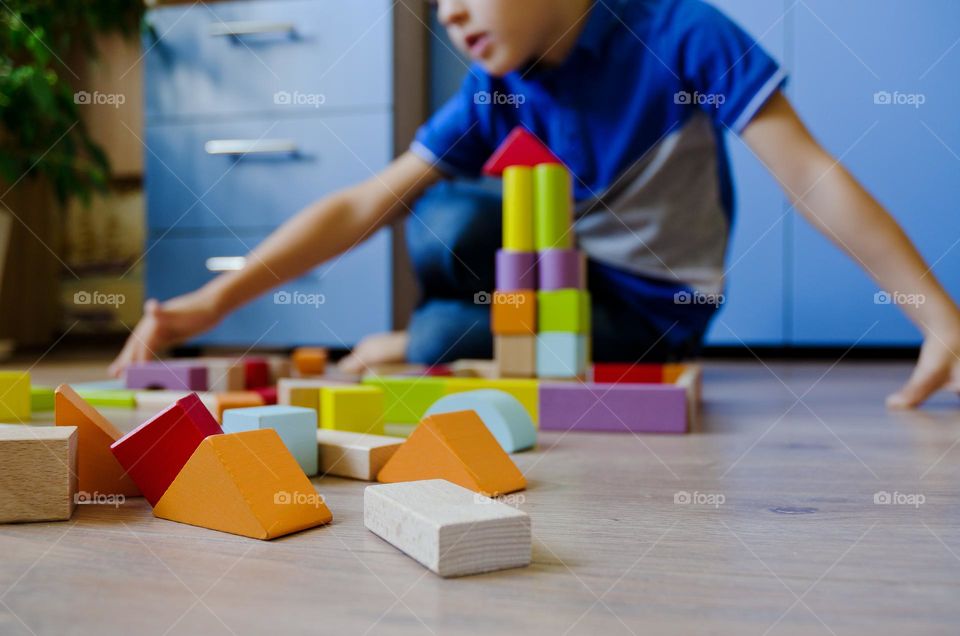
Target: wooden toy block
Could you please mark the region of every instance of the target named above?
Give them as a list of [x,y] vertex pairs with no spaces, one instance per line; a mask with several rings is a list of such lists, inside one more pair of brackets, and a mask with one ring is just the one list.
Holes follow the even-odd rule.
[[566,332],[544,332],[537,335],[537,351],[536,355],[537,375],[542,378],[564,379],[585,378],[588,365],[587,336],[582,334]]
[[652,363],[594,363],[593,368],[593,382],[598,383],[607,383],[614,384],[623,383],[634,384],[638,383],[655,384],[664,382],[664,365]]
[[293,374],[292,364],[289,356],[281,355],[269,355],[264,357],[268,366],[269,374],[269,385],[276,385],[281,378],[291,377]]
[[488,159],[483,168],[483,174],[490,176],[501,176],[508,167],[515,166],[523,166],[532,167],[547,163],[561,164],[562,162],[533,134],[520,125],[511,131],[492,156]]
[[325,348],[307,347],[302,347],[294,350],[291,357],[292,362],[298,373],[302,375],[322,375],[325,371],[328,358],[328,353]]
[[362,381],[363,385],[377,387],[384,391],[384,423],[418,423],[430,406],[445,394],[446,382],[443,378],[431,377],[404,377],[369,375],[364,377]]
[[155,517],[262,540],[271,539],[328,523],[332,520],[332,514],[286,447],[275,430],[264,429],[237,433],[207,436],[202,441],[154,508]]
[[112,444],[110,450],[138,486],[143,495],[151,505],[155,506],[202,440],[208,436],[221,434],[222,430],[208,409],[194,393],[181,399]]
[[[503,171],[502,246],[507,250],[521,252],[532,252],[534,248],[534,205],[533,172],[529,166],[510,166]],[[531,288],[531,285],[517,288]]]
[[494,334],[503,335],[523,335],[537,333],[537,296],[534,290],[519,290],[510,292],[494,292],[491,301],[491,329]]
[[682,434],[688,431],[686,388],[669,385],[542,383],[540,387],[541,418],[540,430],[563,430]]
[[700,429],[700,405],[702,397],[702,368],[696,364],[689,364],[687,365],[677,365],[684,367],[682,374],[675,380],[674,385],[683,388],[686,393],[688,424],[688,430],[692,431],[696,431]]
[[688,365],[680,363],[669,363],[664,365],[663,366],[663,382],[669,384],[675,384],[678,380],[688,369]]
[[31,415],[31,405],[30,374],[25,371],[0,371],[0,420],[15,423],[21,423],[30,419]]
[[377,435],[369,435],[344,431],[317,429],[316,436],[318,451],[319,473],[324,476],[329,475],[368,481],[376,481],[377,475],[403,442],[397,438]]
[[531,563],[532,537],[530,518],[525,512],[483,496],[444,480],[437,479],[405,483],[368,486],[364,491],[364,521],[366,528],[441,577],[455,577],[526,566]]
[[494,335],[494,357],[497,369],[497,375],[501,377],[520,378],[531,378],[536,376],[536,336],[532,335]]
[[535,379],[529,379],[513,378],[509,379],[487,378],[479,377],[475,378],[452,378],[447,381],[445,388],[446,394],[450,394],[483,389],[496,389],[501,390],[515,397],[524,407],[535,424],[538,422],[539,410],[539,382]]
[[537,285],[536,253],[530,252],[511,251],[503,249],[497,251],[495,264],[496,278],[496,291],[508,292],[535,289]]
[[317,433],[317,413],[314,409],[284,405],[263,406],[226,410],[223,419],[223,433],[232,433],[270,428],[276,431],[283,442],[307,476],[317,475],[318,470]]
[[50,411],[54,410],[54,388],[45,386],[30,386],[31,413],[36,413]]
[[151,391],[139,391],[135,392],[136,409],[156,413],[167,408],[179,400],[191,395],[196,395],[212,414],[216,414],[217,408],[216,399],[215,395],[208,392],[197,393],[188,391],[170,391],[155,390]]
[[384,415],[385,393],[380,387],[357,385],[356,386],[328,387],[321,391],[319,416],[321,429],[337,430],[379,435],[384,433]]
[[274,405],[278,404],[278,388],[275,386],[269,386],[267,387],[261,387],[251,390],[260,396],[265,405]]
[[89,404],[96,407],[119,408],[132,409],[136,408],[136,392],[129,390],[78,390],[77,393]]
[[0,523],[69,520],[76,504],[77,482],[77,449],[79,437],[77,427],[59,426],[0,426]]
[[573,245],[574,234],[572,229],[573,215],[573,192],[570,172],[566,167],[556,164],[542,164],[534,167],[535,194],[534,231],[536,251],[560,249],[570,249]]
[[270,367],[268,361],[262,358],[243,358],[244,378],[244,389],[251,390],[270,385]]
[[323,378],[283,378],[278,381],[277,387],[278,391],[278,404],[284,404],[319,409],[319,397],[320,389],[332,386],[353,386],[347,382]]
[[88,404],[68,385],[60,385],[55,391],[55,410],[54,417],[56,426],[76,427],[78,431],[77,467],[78,489],[91,494],[107,495],[140,496],[140,491],[132,479],[110,451],[110,446],[121,437],[120,431],[94,408]]
[[254,391],[235,391],[233,392],[219,393],[214,396],[215,404],[215,408],[213,412],[217,421],[222,424],[224,411],[231,409],[238,409],[262,406],[266,405],[261,395]]
[[584,289],[586,285],[586,257],[582,251],[575,249],[548,249],[540,252],[537,261],[538,289],[545,291],[568,289]]
[[519,401],[511,395],[503,391],[495,389],[483,389],[447,395],[436,402],[427,412],[426,417],[439,414],[461,411],[472,411],[476,413],[503,449],[508,454],[532,448],[536,442],[536,428],[530,416]]
[[234,358],[220,357],[204,357],[196,359],[197,363],[206,366],[208,383],[207,390],[214,393],[225,393],[243,390],[245,385],[245,375],[244,366]]
[[192,391],[207,391],[207,367],[191,363],[171,361],[152,361],[134,364],[128,367],[125,373],[125,388],[130,389],[150,389]]
[[578,289],[563,289],[559,290],[537,292],[538,314],[538,332],[570,332],[582,334],[589,334],[591,329],[591,301],[589,292]]
[[479,493],[494,496],[524,489],[526,485],[525,478],[488,429],[475,411],[459,411],[428,416],[424,419],[378,474],[378,481],[388,483],[429,479],[445,479]]

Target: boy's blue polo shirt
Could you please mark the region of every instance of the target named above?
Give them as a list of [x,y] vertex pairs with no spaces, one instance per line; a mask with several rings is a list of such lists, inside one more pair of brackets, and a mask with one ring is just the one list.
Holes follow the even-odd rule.
[[[459,92],[418,131],[411,150],[451,175],[478,177],[483,164],[515,126],[523,125],[544,141],[573,172],[577,205],[575,228],[579,244],[607,281],[654,318],[668,325],[679,320],[685,332],[705,328],[715,305],[700,303],[722,293],[725,255],[734,207],[733,191],[723,132],[740,133],[787,78],[776,62],[749,35],[717,9],[699,0],[596,0],[573,51],[561,65],[549,69],[532,65],[499,79],[473,64]],[[674,302],[675,294],[692,291],[692,303]]]

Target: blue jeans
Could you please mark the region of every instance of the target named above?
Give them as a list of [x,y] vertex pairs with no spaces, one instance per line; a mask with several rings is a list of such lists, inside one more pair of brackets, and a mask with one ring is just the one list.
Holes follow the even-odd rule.
[[[407,358],[410,363],[434,364],[469,358],[491,358],[493,349],[490,328],[490,305],[474,303],[475,294],[493,291],[495,253],[501,244],[501,197],[497,182],[448,181],[435,186],[419,200],[406,223],[408,250],[420,286],[421,298],[408,327],[409,339]],[[710,317],[690,312],[690,306],[678,306],[672,301],[677,286],[643,280],[644,294],[637,294],[620,284],[624,276],[639,278],[590,260],[588,264],[588,284],[592,298],[592,315],[593,360],[598,361],[668,361],[695,355]]]

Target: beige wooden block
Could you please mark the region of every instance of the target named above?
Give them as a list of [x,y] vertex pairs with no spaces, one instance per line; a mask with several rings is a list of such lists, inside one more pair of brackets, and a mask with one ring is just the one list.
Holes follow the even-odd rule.
[[207,390],[211,393],[222,393],[245,390],[245,375],[244,366],[236,358],[222,357],[204,357],[196,359],[196,363],[206,366],[208,379]]
[[403,443],[401,438],[333,430],[318,429],[317,434],[319,461],[319,474],[337,476],[369,481],[375,481],[378,473],[383,466]]
[[[166,408],[178,400],[191,394],[192,392],[186,391],[148,390],[150,391],[139,391],[135,392],[135,397],[137,409],[141,409],[148,412],[158,412]],[[216,396],[208,392],[196,392],[201,401],[215,417],[217,413],[217,401]]]
[[364,494],[364,520],[366,528],[444,578],[526,566],[531,562],[532,536],[529,516],[520,510],[444,480],[424,480],[366,487]]
[[77,426],[15,426],[1,425],[0,430],[0,523],[69,520],[76,504],[77,484],[77,455],[78,437]]
[[494,354],[498,377],[509,377],[530,378],[536,376],[536,335],[494,335]]
[[675,385],[683,387],[686,391],[686,395],[688,419],[688,430],[692,432],[699,430],[700,406],[702,398],[702,367],[697,364],[686,364],[674,382]]

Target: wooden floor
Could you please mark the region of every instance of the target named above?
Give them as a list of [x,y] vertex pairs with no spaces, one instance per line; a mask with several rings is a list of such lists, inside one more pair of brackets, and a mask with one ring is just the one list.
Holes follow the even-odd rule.
[[[119,507],[80,506],[72,522],[0,526],[0,635],[29,634],[271,634],[277,636],[300,634],[772,634],[959,634],[960,623],[960,400],[943,394],[924,411],[908,414],[886,413],[881,400],[910,370],[905,364],[763,364],[755,363],[707,363],[705,374],[705,431],[688,437],[541,433],[537,450],[514,457],[530,483],[518,506],[532,515],[535,560],[530,568],[452,580],[439,579],[362,527],[362,483],[326,477],[315,482],[336,516],[333,525],[266,543],[155,519],[141,498]],[[33,371],[36,383],[93,379],[100,370],[42,365]],[[138,422],[129,412],[107,412],[124,428]],[[903,503],[876,504],[883,492]]]

